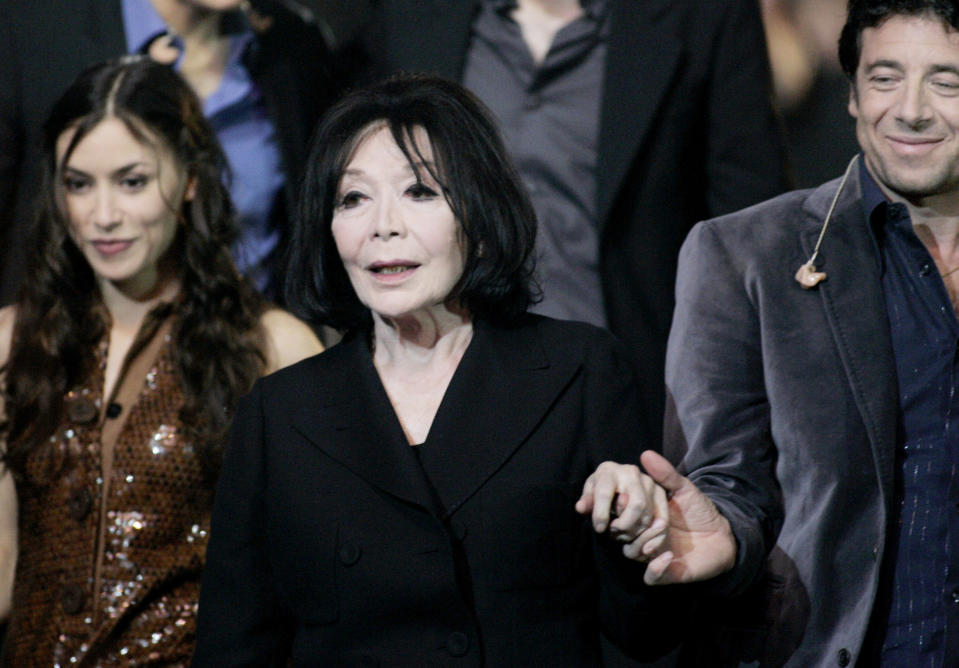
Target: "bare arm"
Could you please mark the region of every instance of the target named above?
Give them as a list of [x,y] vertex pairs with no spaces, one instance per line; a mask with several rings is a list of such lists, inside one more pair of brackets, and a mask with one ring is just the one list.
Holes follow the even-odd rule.
[[[18,549],[17,518],[18,510],[16,492],[12,476],[4,466],[0,465],[0,620],[6,619],[10,613],[15,569]],[[15,312],[15,307],[0,308],[0,371],[5,366],[9,355]],[[4,408],[2,395],[0,395],[0,416],[3,415]],[[5,449],[5,443],[0,441],[0,448]]]
[[263,313],[261,323],[265,332],[267,365],[266,372],[270,373],[323,351],[323,346],[311,328],[303,322],[284,310],[276,308]]
[[17,515],[18,511],[16,492],[11,474],[3,467],[0,476],[0,620],[6,619],[10,613],[18,547]]

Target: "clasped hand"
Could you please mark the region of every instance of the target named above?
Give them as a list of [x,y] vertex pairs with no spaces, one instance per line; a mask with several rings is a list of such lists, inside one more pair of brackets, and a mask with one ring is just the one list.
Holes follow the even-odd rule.
[[640,458],[645,474],[635,465],[604,462],[585,481],[582,494],[575,507],[578,513],[590,516],[594,530],[600,533],[607,532],[623,545],[622,552],[627,558],[648,563],[644,577],[646,584],[665,584],[705,580],[731,569],[736,559],[736,542],[728,521],[717,509],[710,499],[660,455],[652,451],[645,451]]

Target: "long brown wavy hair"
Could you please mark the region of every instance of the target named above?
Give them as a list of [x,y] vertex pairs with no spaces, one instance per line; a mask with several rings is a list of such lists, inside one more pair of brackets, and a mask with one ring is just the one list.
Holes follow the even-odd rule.
[[[103,338],[108,322],[94,273],[69,234],[62,193],[62,172],[76,145],[105,118],[117,117],[140,142],[170,150],[179,168],[195,181],[195,197],[180,204],[181,224],[169,253],[178,266],[181,288],[172,332],[178,374],[185,400],[180,415],[188,439],[213,479],[219,467],[226,432],[237,402],[264,369],[263,336],[259,323],[264,301],[237,271],[229,251],[236,234],[234,212],[224,180],[226,165],[224,154],[191,89],[175,72],[146,58],[127,57],[96,65],[84,71],[56,103],[44,126],[45,165],[31,247],[30,275],[18,297],[11,352],[5,372],[6,421],[0,433],[7,439],[5,462],[17,476],[25,476],[28,458],[48,447],[65,410],[64,395],[93,371],[97,343]],[[68,148],[58,161],[56,140],[66,131],[74,132]]]

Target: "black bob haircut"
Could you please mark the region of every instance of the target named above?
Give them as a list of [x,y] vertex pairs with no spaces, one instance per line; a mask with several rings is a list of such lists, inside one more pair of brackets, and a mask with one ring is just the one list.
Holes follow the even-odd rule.
[[840,34],[838,53],[842,68],[849,81],[854,85],[862,47],[862,33],[865,29],[877,27],[893,16],[924,16],[939,18],[944,25],[959,31],[959,3],[955,0],[849,0],[847,20]]
[[[450,295],[475,318],[505,324],[515,322],[540,296],[533,276],[536,217],[528,196],[506,152],[491,112],[473,95],[457,83],[426,75],[400,75],[348,94],[327,112],[313,136],[302,194],[289,249],[286,294],[288,304],[305,320],[347,332],[368,330],[372,322],[370,311],[357,298],[336,248],[331,229],[340,179],[357,146],[377,125],[387,128],[419,177],[423,168],[436,180],[460,226],[465,260],[464,272]],[[413,137],[415,128],[425,129],[435,164],[426,163]]]

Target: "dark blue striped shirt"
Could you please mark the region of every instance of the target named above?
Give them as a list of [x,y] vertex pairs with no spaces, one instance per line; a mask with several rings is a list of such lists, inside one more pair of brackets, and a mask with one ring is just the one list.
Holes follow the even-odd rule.
[[959,322],[944,284],[930,254],[915,233],[905,204],[888,202],[866,169],[862,167],[863,202],[880,250],[882,265],[882,283],[891,330],[899,390],[897,447],[899,515],[892,524],[887,556],[890,575],[880,598],[889,604],[880,665],[914,668],[953,666],[959,660],[954,649],[959,621],[959,575],[955,555],[959,553],[959,489],[956,482],[959,469],[959,402],[956,391],[959,366]]

